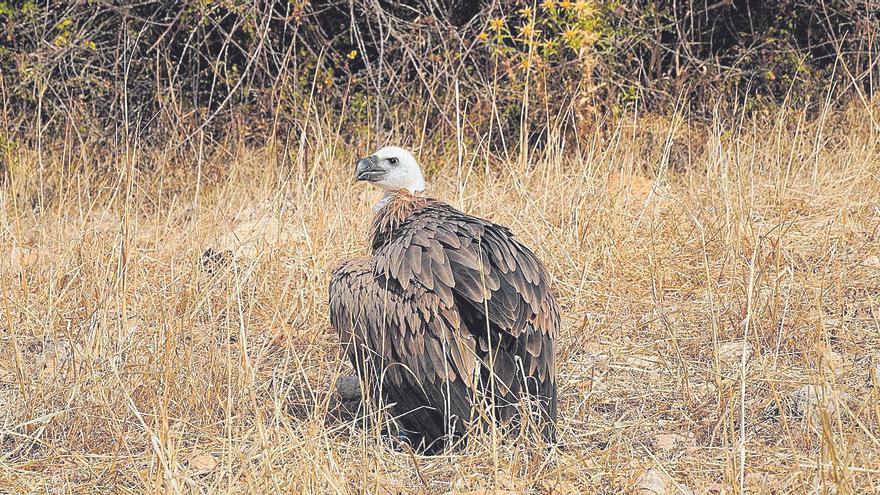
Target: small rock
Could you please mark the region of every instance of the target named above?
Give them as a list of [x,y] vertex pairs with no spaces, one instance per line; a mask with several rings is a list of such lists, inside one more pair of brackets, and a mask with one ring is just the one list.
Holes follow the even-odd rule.
[[347,401],[356,400],[360,400],[361,396],[361,386],[359,378],[356,376],[347,375],[338,377],[336,381],[336,390],[341,400]]
[[675,306],[668,306],[666,307],[656,307],[642,316],[639,321],[641,329],[647,329],[653,325],[661,324],[665,321],[674,324],[678,318],[679,309]]
[[14,246],[10,253],[10,263],[12,271],[15,274],[21,273],[29,267],[37,262],[39,257],[36,249],[30,246]]
[[770,477],[767,473],[755,472],[749,472],[744,476],[745,488],[750,492],[755,492],[760,493],[763,487],[767,486],[770,481]]
[[202,453],[193,456],[189,460],[189,467],[197,473],[207,473],[213,471],[218,465],[218,460],[212,453]]
[[732,342],[727,342],[720,345],[718,351],[719,361],[726,366],[739,366],[744,352],[745,355],[745,361],[748,362],[751,358],[753,354],[753,350],[751,346],[748,342],[743,343],[742,341],[734,341]]
[[54,379],[62,368],[62,366],[69,357],[71,353],[68,345],[60,342],[51,342],[46,344],[42,351],[36,358],[36,369],[38,374],[39,380],[45,382]]
[[811,490],[807,493],[810,495],[837,495],[838,491],[837,486],[833,484],[828,480],[824,480],[822,481],[818,481],[814,483]]
[[694,383],[694,388],[700,396],[705,397],[713,397],[717,395],[718,391],[718,386],[714,381],[701,382]]
[[867,258],[862,261],[862,265],[867,267],[876,268],[880,268],[880,256],[872,256]]
[[651,468],[644,471],[636,480],[632,494],[635,495],[665,495],[673,493],[673,485],[667,476],[655,469]]
[[841,328],[841,320],[838,318],[825,318],[824,320],[823,318],[823,323],[826,328],[833,329],[837,329]]
[[601,365],[607,365],[610,360],[610,354],[608,348],[601,344],[594,342],[587,342],[580,350],[579,354],[580,362],[584,367],[589,368]]
[[126,330],[130,335],[139,332],[144,326],[144,320],[137,316],[128,316],[126,324]]
[[706,488],[704,493],[708,495],[726,495],[729,493],[733,493],[732,489],[728,490],[728,486],[723,483],[719,482],[714,482]]
[[690,442],[690,438],[687,436],[675,433],[666,433],[662,434],[659,434],[654,437],[654,445],[659,449],[665,451],[671,451],[682,447]]
[[367,488],[363,493],[370,495],[405,495],[409,493],[404,484],[393,479],[378,474],[377,477],[369,480],[365,488]]
[[640,355],[627,355],[629,356],[624,356],[616,363],[625,366],[629,371],[645,373],[654,376],[664,373],[663,360],[659,357]]
[[817,407],[821,406],[829,413],[835,413],[838,401],[848,398],[848,394],[842,393],[837,393],[827,386],[821,385],[808,384],[797,389],[791,394],[789,412],[796,417],[804,417],[811,413],[814,414]]
[[823,354],[823,359],[827,367],[836,374],[840,374],[844,370],[848,368],[847,361],[845,357],[841,354],[835,351],[828,351]]
[[591,360],[594,360],[607,357],[608,353],[608,349],[605,345],[595,342],[588,342],[582,346],[581,351],[586,355],[590,356]]

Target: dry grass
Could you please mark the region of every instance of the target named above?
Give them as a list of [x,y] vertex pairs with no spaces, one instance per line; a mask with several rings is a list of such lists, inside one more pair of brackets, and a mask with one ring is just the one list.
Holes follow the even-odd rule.
[[[841,117],[818,123],[719,126],[702,134],[671,124],[626,121],[606,136],[536,151],[530,163],[489,161],[483,151],[420,151],[424,161],[442,162],[428,179],[431,195],[509,226],[547,262],[564,315],[559,347],[560,431],[564,447],[545,453],[531,445],[477,436],[463,453],[428,458],[397,453],[351,418],[332,393],[335,377],[350,373],[327,320],[327,276],[338,259],[366,253],[366,224],[376,194],[351,180],[352,157],[373,147],[326,135],[318,126],[288,148],[238,146],[199,167],[133,146],[120,150],[20,149],[11,156],[11,178],[2,195],[3,315],[0,343],[0,493],[168,492],[303,493],[439,493],[497,487],[515,493],[637,493],[646,472],[662,481],[664,493],[867,493],[880,491],[880,384],[871,373],[880,363],[880,161],[875,128]],[[210,275],[201,268],[200,255],[208,245],[242,243],[235,263]],[[810,383],[821,396],[815,408],[795,392]]]

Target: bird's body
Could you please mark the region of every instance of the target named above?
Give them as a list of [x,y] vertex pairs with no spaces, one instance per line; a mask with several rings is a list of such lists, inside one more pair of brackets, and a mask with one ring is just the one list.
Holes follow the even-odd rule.
[[372,224],[370,257],[345,261],[333,271],[330,284],[330,317],[351,360],[366,382],[372,399],[390,407],[393,416],[402,433],[433,450],[464,434],[467,427],[474,419],[492,417],[503,425],[519,417],[525,408],[548,442],[555,438],[556,395],[555,372],[555,341],[561,321],[545,268],[531,251],[516,240],[507,228],[463,213],[442,202],[412,194],[408,188],[389,189],[375,211]]

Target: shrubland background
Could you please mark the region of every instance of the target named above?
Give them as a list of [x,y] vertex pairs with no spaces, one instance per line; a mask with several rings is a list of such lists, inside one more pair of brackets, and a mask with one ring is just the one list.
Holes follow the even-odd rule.
[[[4,254],[0,342],[0,492],[263,493],[870,493],[880,491],[880,157],[877,95],[880,5],[875,1],[639,1],[450,2],[146,1],[134,2],[0,2],[0,181],[0,246]],[[376,194],[352,180],[353,160],[388,142],[412,148],[428,173],[430,194],[509,227],[547,263],[563,313],[559,368],[561,446],[547,450],[530,438],[477,436],[464,452],[430,458],[396,452],[333,390],[336,377],[351,374],[327,320],[327,276],[339,259],[366,254],[366,226]]]

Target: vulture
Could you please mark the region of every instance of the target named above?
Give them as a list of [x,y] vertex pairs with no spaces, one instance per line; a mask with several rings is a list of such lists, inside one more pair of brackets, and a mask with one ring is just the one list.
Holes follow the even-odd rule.
[[401,148],[388,146],[356,162],[356,180],[369,182],[385,191],[383,198],[373,207],[369,257],[344,261],[333,269],[329,285],[330,320],[364,385],[364,395],[390,413],[391,428],[398,438],[423,452],[434,452],[459,444],[471,425],[497,424],[523,430],[532,424],[547,443],[554,443],[557,401],[555,367],[556,340],[561,320],[546,268],[531,250],[516,239],[508,228],[462,212],[441,201],[420,195],[426,189],[421,169],[412,154]]

